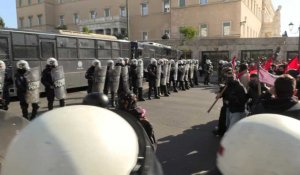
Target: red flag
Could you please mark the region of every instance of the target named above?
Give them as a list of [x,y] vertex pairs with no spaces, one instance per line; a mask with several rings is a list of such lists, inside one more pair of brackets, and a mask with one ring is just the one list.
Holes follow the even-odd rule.
[[286,70],[287,71],[291,69],[299,70],[298,69],[298,58],[296,55],[292,60],[291,59],[287,65]]
[[268,71],[270,68],[271,67],[273,58],[271,57],[266,61],[265,61],[262,67],[263,68]]
[[268,84],[272,86],[274,86],[274,83],[278,76],[276,76],[272,74],[271,74],[266,70],[261,67],[260,67],[258,71],[259,77],[260,82]]

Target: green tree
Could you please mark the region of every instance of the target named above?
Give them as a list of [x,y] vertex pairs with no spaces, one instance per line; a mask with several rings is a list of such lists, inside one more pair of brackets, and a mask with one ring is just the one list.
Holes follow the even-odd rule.
[[0,28],[4,28],[5,26],[4,20],[0,17]]
[[180,28],[180,32],[183,36],[185,40],[186,39],[189,40],[194,38],[196,36],[197,32],[197,30],[190,26],[185,26],[187,27],[182,27]]
[[82,29],[82,32],[85,33],[92,33],[92,31],[86,26],[85,25]]

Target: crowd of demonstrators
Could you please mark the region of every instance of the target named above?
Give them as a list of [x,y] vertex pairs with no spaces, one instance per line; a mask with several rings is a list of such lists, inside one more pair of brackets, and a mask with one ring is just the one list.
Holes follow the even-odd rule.
[[267,67],[265,62],[260,67],[261,70],[265,69],[268,74],[263,76],[270,76],[270,79],[274,77],[274,84],[267,84],[264,80],[260,80],[259,75],[261,73],[257,68],[256,63],[250,63],[249,67],[247,63],[238,64],[235,68],[232,64],[228,64],[224,61],[219,61],[219,67],[218,80],[220,84],[220,90],[216,97],[218,99],[223,97],[223,105],[220,112],[218,127],[212,132],[216,135],[221,136],[238,121],[246,116],[263,113],[271,113],[284,115],[300,119],[300,108],[298,102],[299,94],[297,90],[300,86],[300,78],[298,69],[291,69],[288,64],[281,64],[277,65],[273,64],[269,64]]

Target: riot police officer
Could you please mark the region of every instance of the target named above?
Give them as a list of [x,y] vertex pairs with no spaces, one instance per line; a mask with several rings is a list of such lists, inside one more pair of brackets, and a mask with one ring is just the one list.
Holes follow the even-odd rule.
[[[59,99],[60,108],[61,107],[65,106],[65,100],[64,100],[66,96],[65,86],[64,73],[61,66],[59,68],[57,60],[54,58],[49,58],[48,60],[47,58],[47,63],[45,68],[42,73],[42,77],[41,79],[42,83],[45,87],[45,90],[48,102],[48,109],[51,110],[53,109],[53,105],[55,96]],[[60,79],[58,78],[61,77]]]
[[148,72],[148,78],[149,86],[148,95],[148,99],[151,100],[151,95],[153,90],[154,90],[155,98],[157,99],[161,98],[158,95],[158,88],[156,88],[157,71],[157,60],[155,58],[151,58],[150,63],[147,68]]
[[176,62],[172,59],[173,60],[170,60],[171,65],[170,65],[171,67],[170,72],[170,76],[169,83],[171,87],[171,83],[173,87],[173,92],[178,92],[176,85],[177,78],[178,68],[178,63],[174,63]]
[[12,81],[11,77],[8,76],[8,74],[5,63],[4,62],[0,60],[0,109],[7,110],[8,110],[8,106],[10,102],[9,91],[9,87],[12,83]]
[[30,68],[28,62],[24,60],[19,60],[16,65],[17,67],[17,71],[15,75],[15,83],[17,90],[17,95],[20,101],[20,105],[22,112],[23,117],[29,120],[33,120],[36,117],[39,106],[38,103],[34,102],[32,104],[32,111],[31,116],[29,119],[28,112],[28,106],[29,108],[28,99],[28,92],[31,87],[29,87],[28,81],[26,75],[30,70]]
[[95,76],[94,78],[95,68],[97,66],[101,66],[101,62],[97,59],[93,60],[92,64],[88,70],[86,72],[85,77],[88,81],[88,86],[87,93],[91,93],[92,91],[93,84],[94,80]]

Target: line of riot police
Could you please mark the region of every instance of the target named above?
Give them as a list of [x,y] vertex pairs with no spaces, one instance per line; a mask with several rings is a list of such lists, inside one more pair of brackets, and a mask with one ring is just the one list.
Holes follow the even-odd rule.
[[[60,107],[65,106],[66,88],[63,67],[58,65],[58,61],[54,58],[48,58],[46,66],[41,75],[39,67],[30,68],[30,66],[28,62],[24,60],[21,60],[16,63],[15,84],[17,91],[17,96],[20,102],[20,106],[22,111],[22,116],[30,121],[36,117],[39,108],[40,94],[40,86],[41,82],[44,86],[48,102],[48,109],[52,111],[55,97],[60,101]],[[13,84],[12,76],[8,76],[5,64],[3,61],[0,61],[0,99],[1,109],[8,110],[8,105],[10,101],[9,96],[8,87]],[[30,103],[32,107],[32,111],[30,117],[29,115],[28,109]]]
[[171,88],[174,92],[178,92],[178,85],[181,90],[185,90],[198,84],[197,74],[198,66],[199,68],[198,60],[179,60],[179,61],[164,59],[159,59],[151,58],[150,63],[144,71],[144,66],[143,59],[131,59],[129,63],[129,58],[118,58],[115,64],[113,60],[107,60],[107,66],[102,66],[100,60],[94,60],[90,68],[86,72],[85,77],[88,82],[88,93],[95,92],[99,92],[108,95],[110,91],[111,97],[111,106],[116,107],[116,93],[118,97],[131,91],[137,95],[139,101],[145,101],[143,94],[143,87],[144,77],[149,84],[148,99],[151,100],[153,91],[154,91],[154,98],[159,99],[161,95],[169,96]]

